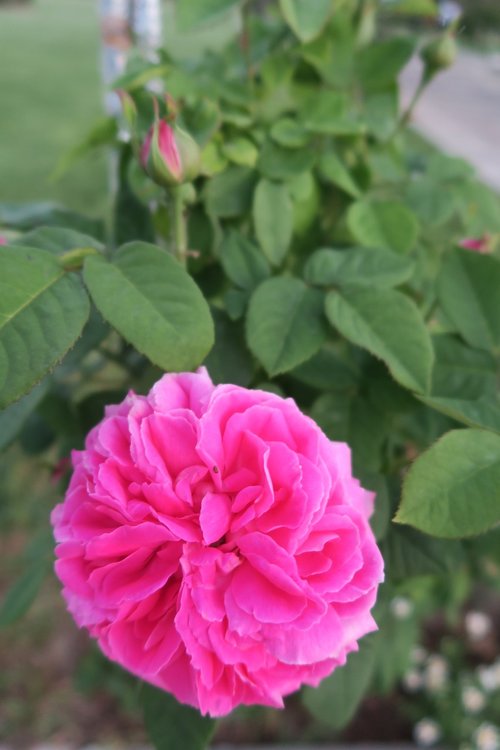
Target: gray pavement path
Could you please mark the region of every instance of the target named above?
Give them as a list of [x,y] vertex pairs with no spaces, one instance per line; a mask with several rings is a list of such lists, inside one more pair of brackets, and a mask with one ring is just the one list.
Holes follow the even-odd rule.
[[[480,179],[500,192],[500,54],[482,55],[462,49],[454,66],[436,77],[431,83],[416,107],[412,121],[415,127],[428,139],[449,154],[465,158],[474,166]],[[421,64],[418,59],[413,59],[403,72],[401,78],[403,92],[402,104],[408,103],[419,79]]]

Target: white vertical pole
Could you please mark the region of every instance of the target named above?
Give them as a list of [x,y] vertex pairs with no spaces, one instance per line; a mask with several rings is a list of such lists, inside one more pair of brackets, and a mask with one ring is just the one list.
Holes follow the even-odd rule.
[[118,96],[108,89],[114,80],[123,73],[132,43],[130,17],[131,9],[130,0],[99,0],[102,44],[102,76],[106,111],[110,115],[119,116],[121,108]]
[[[119,97],[110,88],[113,82],[124,72],[129,54],[134,42],[146,58],[154,62],[158,59],[157,52],[162,43],[161,0],[98,0],[100,16],[102,45],[101,64],[105,108],[108,115],[121,119],[121,105]],[[117,187],[117,152],[112,152],[110,159],[110,180],[111,192],[114,193]],[[162,89],[161,82],[154,81],[149,84],[150,90],[160,93]],[[127,141],[130,135],[126,129],[120,129],[119,138]]]
[[132,0],[132,12],[131,23],[135,41],[139,49],[147,59],[156,62],[158,58],[157,51],[162,46],[162,25],[161,0]]

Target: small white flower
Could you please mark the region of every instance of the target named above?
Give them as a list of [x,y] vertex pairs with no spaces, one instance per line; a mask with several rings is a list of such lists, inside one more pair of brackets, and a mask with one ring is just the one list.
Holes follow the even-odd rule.
[[493,623],[489,615],[479,611],[471,611],[466,614],[464,619],[465,629],[468,636],[472,641],[479,641],[485,638],[492,630]]
[[476,687],[471,685],[464,688],[461,695],[463,706],[467,713],[472,714],[476,714],[483,710],[486,704],[486,700],[484,694]]
[[479,726],[474,735],[475,742],[478,750],[500,750],[500,734],[498,728],[494,725],[488,723],[484,723]]
[[417,692],[423,687],[424,683],[424,679],[422,673],[415,669],[411,669],[403,676],[402,681],[404,688],[409,692]]
[[494,692],[500,685],[500,667],[498,670],[499,674],[497,674],[497,669],[496,664],[489,666],[482,665],[476,668],[476,672],[477,678],[482,688],[487,692]]
[[422,747],[431,747],[441,738],[441,731],[439,725],[433,719],[424,718],[415,725],[413,732],[416,743]]
[[427,658],[428,654],[427,650],[423,647],[417,645],[412,648],[410,656],[411,660],[414,664],[423,664]]
[[397,596],[392,599],[390,603],[390,608],[392,613],[396,619],[404,620],[411,616],[413,612],[414,608],[413,603],[407,597]]
[[439,655],[432,655],[428,658],[425,673],[425,687],[431,692],[439,692],[445,687],[448,680],[448,665],[445,659]]

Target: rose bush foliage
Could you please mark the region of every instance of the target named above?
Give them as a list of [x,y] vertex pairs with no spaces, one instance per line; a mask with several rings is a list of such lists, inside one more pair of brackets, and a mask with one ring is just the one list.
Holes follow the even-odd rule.
[[[360,640],[360,651],[303,697],[311,712],[337,729],[346,723],[367,690],[388,692],[403,673],[419,620],[439,601],[453,607],[466,596],[472,573],[488,577],[499,565],[500,410],[498,391],[500,316],[497,202],[465,162],[434,152],[408,131],[409,116],[401,114],[397,76],[410,57],[424,48],[423,84],[437,74],[440,44],[401,34],[401,15],[393,31],[387,11],[365,2],[308,4],[296,0],[268,4],[260,14],[244,8],[241,28],[225,49],[180,62],[162,51],[158,65],[134,58],[116,86],[126,104],[123,122],[104,120],[59,166],[59,173],[86,150],[111,145],[118,153],[118,184],[111,217],[90,218],[52,205],[0,206],[0,333],[0,447],[24,452],[60,477],[72,448],[77,450],[68,498],[54,514],[60,544],[58,569],[76,619],[91,630],[111,657],[210,713],[225,713],[233,703],[214,704],[231,691],[210,688],[228,679],[237,702],[279,702],[283,694],[319,677],[298,662],[304,644],[322,676],[332,671],[322,658],[342,659],[359,634],[346,631],[346,604],[335,600],[329,564],[336,542],[328,542],[320,559],[299,562],[297,551],[319,520],[304,516],[320,498],[334,504],[322,517],[328,525],[343,524],[339,540],[360,534],[342,586],[364,557],[363,539],[373,544],[365,515],[352,507],[362,491],[351,477],[345,443],[352,449],[352,475],[377,499],[370,524],[384,557],[386,576],[374,615],[380,631]],[[270,433],[250,422],[244,450],[263,487],[272,488],[278,504],[255,519],[230,506],[220,484],[225,476],[217,440],[198,454],[193,435],[208,419],[191,407],[174,428],[155,400],[171,380],[160,380],[163,372],[192,371],[205,363],[216,387],[205,384],[214,418],[226,392],[242,400],[241,424],[264,403],[295,421],[338,458],[298,478],[297,465],[310,460],[311,443],[291,446],[288,432],[268,451],[273,471],[264,472],[258,457]],[[232,555],[223,549],[233,531],[245,548],[245,564],[223,571],[224,586],[244,574],[255,583],[274,554],[287,556],[279,574],[295,604],[285,598],[278,618],[290,617],[298,634],[308,616],[321,625],[321,639],[303,643],[263,619],[258,595],[251,613],[236,593],[229,628],[238,634],[215,656],[222,626],[220,601],[202,598],[218,560]],[[133,589],[133,569],[144,551],[128,550],[119,565],[116,558],[129,517],[123,509],[124,488],[111,466],[126,466],[126,492],[138,492],[134,508],[175,582],[182,575],[189,604],[181,607],[154,634],[140,602],[155,616],[155,593]],[[195,140],[201,155],[189,182],[166,191],[141,170],[140,151],[155,120],[155,105],[159,119]],[[7,626],[27,609],[45,575],[51,543],[26,561],[26,571],[8,594],[0,612],[0,622]],[[195,470],[183,487],[176,527],[154,516],[156,485],[168,486],[174,475],[199,465],[210,479],[205,512]],[[143,689],[146,718],[155,741],[174,731],[167,695]],[[396,623],[387,603],[396,592],[412,595],[412,581],[425,579],[428,600],[418,600],[407,624]],[[178,431],[178,466],[153,451],[155,419]],[[152,677],[183,650],[191,656],[190,688],[181,696],[181,679]],[[191,747],[201,747],[210,733],[210,723],[176,705],[172,710],[186,732],[201,728]],[[207,21],[208,5],[178,0],[179,22]],[[263,678],[243,685],[230,666],[244,652],[247,672]],[[149,655],[135,650],[127,636],[134,629],[151,637]],[[339,505],[341,484],[326,490],[333,474],[341,468],[352,487]],[[160,137],[151,139],[147,171],[157,177]],[[286,494],[292,487],[307,500],[288,517]],[[169,99],[153,99],[147,84],[161,76]],[[254,652],[241,644],[255,625],[260,635]],[[107,497],[104,516],[88,498],[97,491]],[[143,584],[162,580],[154,557]],[[251,550],[252,540],[265,529],[258,564]],[[215,640],[206,641],[208,611],[214,619]],[[194,492],[196,511],[189,518],[183,504]],[[373,595],[362,590],[360,602],[367,614]],[[408,11],[408,2],[391,3],[391,14]],[[137,434],[139,422],[152,431],[146,441]],[[50,498],[64,494],[68,473]],[[264,678],[272,657],[279,667]],[[164,625],[171,636],[156,642]],[[368,613],[362,631],[372,628]],[[302,413],[313,418],[328,439]]]

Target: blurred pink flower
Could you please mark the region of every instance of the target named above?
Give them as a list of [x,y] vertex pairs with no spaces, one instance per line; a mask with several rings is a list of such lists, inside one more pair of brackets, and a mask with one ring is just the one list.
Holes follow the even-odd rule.
[[[182,169],[181,158],[178,149],[173,129],[165,120],[160,120],[151,127],[141,148],[140,159],[143,168],[148,172],[148,165],[152,156],[152,147],[155,145],[158,151],[159,159],[166,173],[173,183],[180,183],[182,176]],[[155,144],[152,142],[155,138]]]
[[74,471],[64,502],[53,509],[52,520],[58,545],[56,568],[69,609],[80,627],[86,627],[108,657],[135,674],[213,716],[225,715],[239,704],[261,704],[282,707],[282,697],[305,684],[316,685],[356,649],[358,639],[377,627],[370,613],[383,577],[383,562],[368,522],[375,498],[352,477],[349,446],[329,440],[312,420],[301,413],[294,401],[266,392],[227,385],[214,386],[203,368],[195,374],[165,375],[145,397],[130,393],[121,405],[108,407],[104,419],[88,434],[85,450],[72,453]]
[[7,239],[4,235],[0,235],[0,246],[5,245],[8,243]]
[[459,246],[465,249],[481,253],[486,253],[490,252],[490,237],[487,233],[481,237],[477,238],[465,238],[459,242]]

